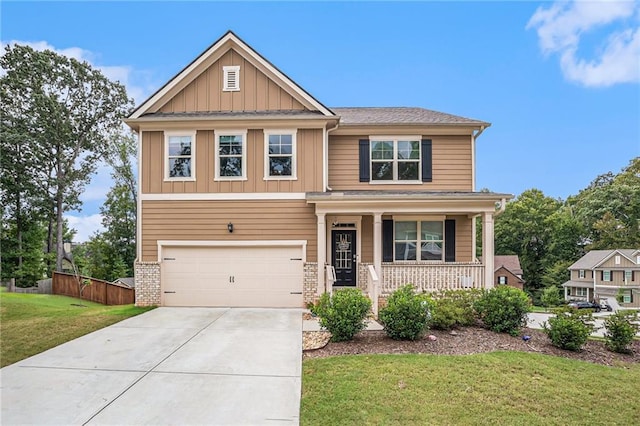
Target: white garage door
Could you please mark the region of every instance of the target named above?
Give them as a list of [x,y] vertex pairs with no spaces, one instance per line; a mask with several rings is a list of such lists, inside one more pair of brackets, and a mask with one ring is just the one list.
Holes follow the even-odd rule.
[[257,307],[302,307],[303,268],[302,247],[241,247],[162,247],[162,300],[164,306]]

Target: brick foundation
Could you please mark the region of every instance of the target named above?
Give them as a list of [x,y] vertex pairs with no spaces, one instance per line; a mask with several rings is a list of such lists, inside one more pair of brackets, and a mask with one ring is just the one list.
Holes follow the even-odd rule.
[[317,262],[306,262],[304,265],[303,292],[303,302],[306,307],[306,303],[313,303],[318,299],[317,292],[317,275],[318,267]]
[[160,305],[161,301],[160,272],[160,266],[159,262],[136,262],[134,266],[135,286],[135,306],[156,306]]

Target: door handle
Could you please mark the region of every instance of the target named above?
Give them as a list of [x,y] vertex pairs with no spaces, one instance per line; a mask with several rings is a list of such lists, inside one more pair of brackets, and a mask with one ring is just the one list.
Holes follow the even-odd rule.
[[229,283],[235,283],[235,278],[234,276],[230,276],[229,279]]

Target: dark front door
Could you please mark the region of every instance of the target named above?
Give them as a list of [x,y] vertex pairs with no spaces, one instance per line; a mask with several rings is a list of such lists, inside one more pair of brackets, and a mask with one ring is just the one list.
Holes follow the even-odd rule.
[[340,286],[356,286],[356,230],[332,230],[332,249],[333,257],[332,264],[335,270],[336,276],[336,281],[333,285]]

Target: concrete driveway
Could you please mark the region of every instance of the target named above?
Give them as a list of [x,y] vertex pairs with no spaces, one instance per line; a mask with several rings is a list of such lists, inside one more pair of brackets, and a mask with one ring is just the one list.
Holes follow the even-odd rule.
[[298,424],[301,387],[301,310],[287,309],[192,308],[159,308],[87,335],[2,369],[0,375],[2,398],[1,423],[6,425],[31,424],[80,425],[85,424],[149,425]]

